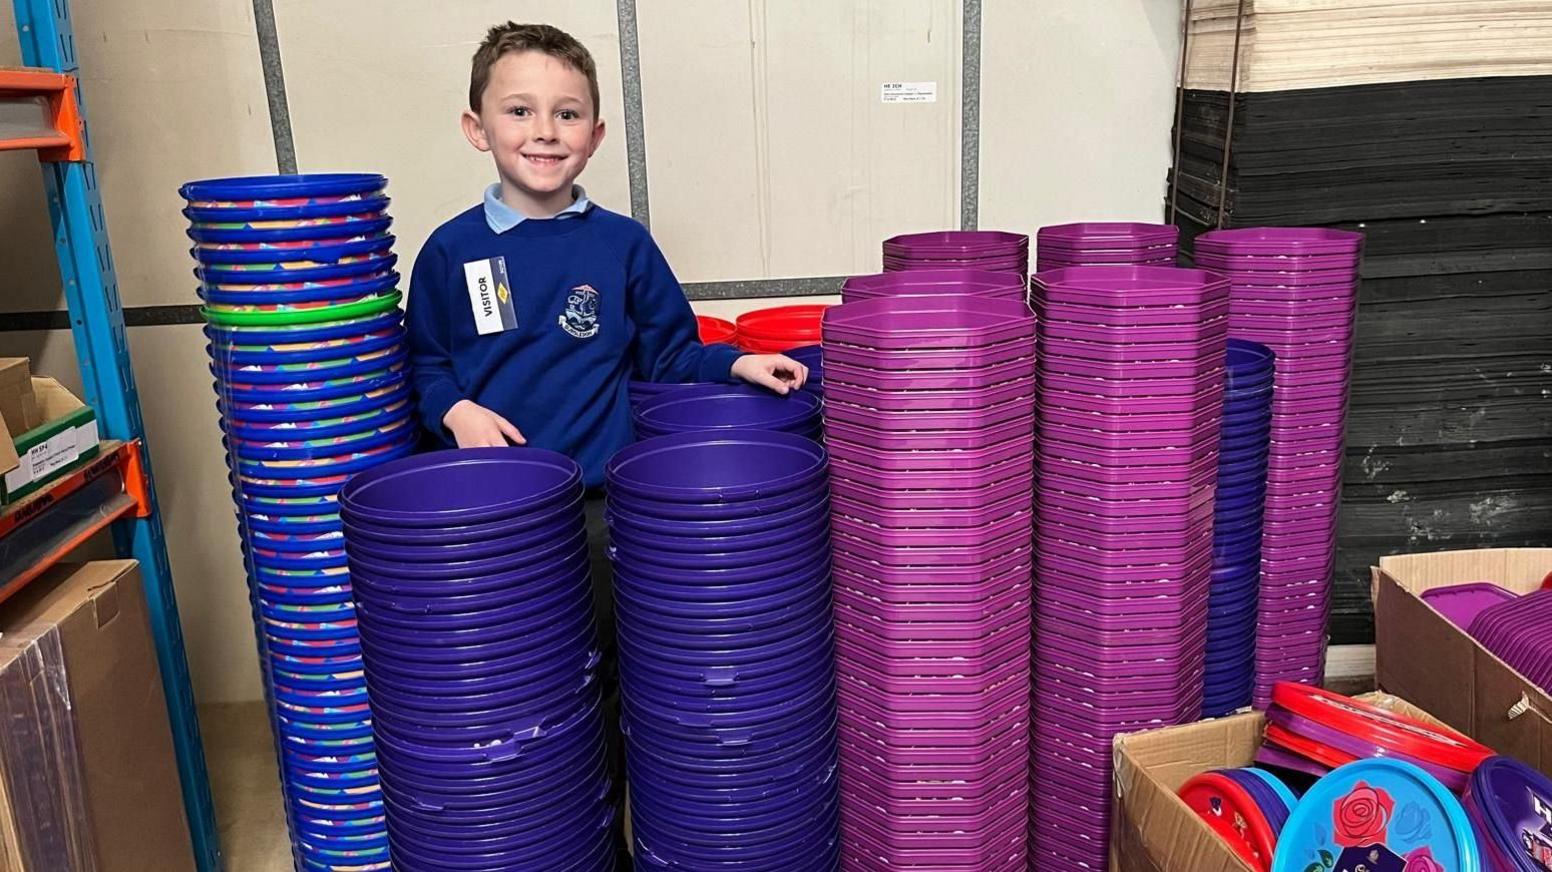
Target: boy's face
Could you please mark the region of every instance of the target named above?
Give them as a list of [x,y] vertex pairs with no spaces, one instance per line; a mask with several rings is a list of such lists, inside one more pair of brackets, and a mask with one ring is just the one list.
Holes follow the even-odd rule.
[[597,116],[586,77],[562,61],[539,51],[505,54],[492,66],[479,113],[464,112],[463,126],[466,136],[477,149],[492,153],[503,183],[503,194],[511,194],[519,199],[518,207],[554,212],[570,204],[572,186],[603,139],[604,124]]

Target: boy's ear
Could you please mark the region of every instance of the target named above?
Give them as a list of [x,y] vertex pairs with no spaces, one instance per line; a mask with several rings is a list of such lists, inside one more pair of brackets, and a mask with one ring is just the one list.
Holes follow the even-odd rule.
[[604,121],[600,119],[596,123],[591,136],[589,151],[589,158],[593,155],[601,144],[604,139],[606,130]]
[[491,148],[479,117],[472,110],[464,110],[461,116],[461,124],[463,132],[470,143],[478,150],[482,152],[489,152]]

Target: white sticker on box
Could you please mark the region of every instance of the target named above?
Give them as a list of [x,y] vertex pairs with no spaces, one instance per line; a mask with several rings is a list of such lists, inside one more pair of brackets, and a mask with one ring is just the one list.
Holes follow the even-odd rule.
[[932,80],[927,82],[886,82],[881,85],[881,99],[884,104],[897,103],[935,103],[937,99],[937,82]]
[[76,435],[77,454],[83,454],[100,443],[98,424],[95,418],[75,428]]

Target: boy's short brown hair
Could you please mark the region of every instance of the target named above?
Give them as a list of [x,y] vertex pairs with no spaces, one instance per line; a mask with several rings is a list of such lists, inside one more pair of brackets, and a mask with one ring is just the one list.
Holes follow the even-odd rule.
[[471,111],[480,112],[482,96],[488,82],[490,70],[499,59],[508,54],[529,51],[537,51],[561,61],[584,75],[587,79],[596,119],[600,112],[600,99],[596,65],[589,51],[571,35],[555,27],[544,24],[519,24],[511,21],[491,27],[473,57],[469,95]]

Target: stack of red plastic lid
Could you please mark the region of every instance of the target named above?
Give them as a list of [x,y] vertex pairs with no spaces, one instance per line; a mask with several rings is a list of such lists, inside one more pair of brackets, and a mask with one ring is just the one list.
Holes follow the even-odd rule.
[[1543,589],[1486,607],[1470,624],[1469,632],[1482,645],[1540,688],[1552,688],[1552,590]]
[[1262,586],[1258,610],[1256,705],[1264,708],[1277,680],[1321,683],[1336,550],[1336,526],[1341,489],[1343,441],[1352,356],[1362,234],[1321,228],[1254,228],[1207,232],[1194,240],[1196,265],[1226,275],[1231,281],[1230,331],[1233,336],[1267,345],[1276,355],[1266,503],[1262,544]]
[[698,315],[697,320],[698,333],[700,341],[704,344],[734,344],[736,337],[736,326],[733,322],[723,319],[710,316]]
[[1080,267],[1035,274],[1032,296],[1039,321],[1040,390],[1037,411],[1035,707],[1031,868],[1043,872],[1103,868],[1107,857],[1112,739],[1117,733],[1195,721],[1202,707],[1214,508],[1227,334],[1227,281],[1205,271],[1164,267]]
[[1385,757],[1415,764],[1455,792],[1464,790],[1475,767],[1492,754],[1492,750],[1448,728],[1427,723],[1328,691],[1290,682],[1279,682],[1273,689],[1262,747],[1256,761],[1318,775],[1361,758]]
[[1271,868],[1278,837],[1297,804],[1297,800],[1291,789],[1272,773],[1256,768],[1216,770],[1199,774],[1188,780],[1178,792],[1182,801],[1253,868],[1265,872]]
[[883,242],[883,267],[885,271],[952,268],[976,269],[997,272],[1012,272],[1022,277],[1028,274],[1028,235],[1001,231],[978,231],[941,231],[898,235]]
[[1018,300],[1025,300],[1028,280],[1021,275],[1008,272],[994,272],[985,270],[944,268],[900,271],[849,277],[841,287],[842,303],[886,297],[960,294]]
[[1149,265],[1174,266],[1176,261],[1179,230],[1177,226],[1134,222],[1083,222],[1045,227],[1039,230],[1037,236],[1037,271],[1078,266],[1121,265]]
[[819,344],[821,336],[821,319],[828,305],[820,304],[797,304],[753,310],[738,317],[736,323],[736,345],[746,352],[760,354],[782,353],[797,347]]
[[843,869],[1020,868],[1026,859],[1031,545],[1032,417],[1035,390],[1034,321],[1023,302],[970,296],[918,296],[852,302],[826,312],[824,331],[826,438],[831,454],[833,572],[841,746]]

